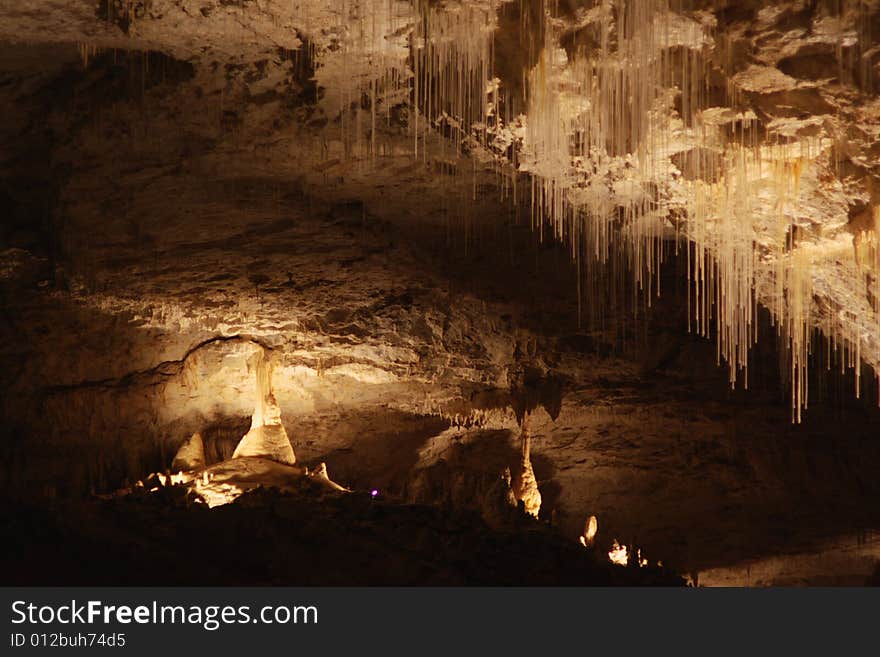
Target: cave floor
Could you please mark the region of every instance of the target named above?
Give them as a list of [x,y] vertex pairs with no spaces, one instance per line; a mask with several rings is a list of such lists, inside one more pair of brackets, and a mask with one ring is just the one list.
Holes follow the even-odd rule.
[[185,491],[169,488],[159,492],[72,504],[9,509],[3,532],[6,585],[202,585],[408,586],[495,585],[592,586],[647,585],[682,586],[683,579],[662,569],[612,566],[600,553],[591,553],[527,517],[505,530],[489,529],[477,514],[373,499],[366,493],[327,497],[303,491],[293,494],[262,489],[247,493],[232,503],[209,510],[203,505],[186,504]]

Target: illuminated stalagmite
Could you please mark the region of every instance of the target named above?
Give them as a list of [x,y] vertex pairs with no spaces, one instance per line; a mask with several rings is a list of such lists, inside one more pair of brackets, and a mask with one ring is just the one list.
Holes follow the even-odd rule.
[[256,381],[255,392],[256,396],[251,428],[238,444],[232,458],[255,456],[267,458],[288,465],[293,465],[296,460],[291,444],[281,420],[281,412],[274,395],[272,380],[272,363],[261,348],[252,358],[249,364],[255,371]]
[[536,518],[540,510],[542,499],[531,462],[530,449],[531,438],[527,430],[523,429],[521,440],[521,459],[517,473],[512,483],[512,488],[516,499],[524,504],[525,511]]
[[579,538],[580,543],[585,547],[589,548],[593,547],[598,529],[598,521],[595,515],[591,515],[585,523],[584,529],[581,536]]

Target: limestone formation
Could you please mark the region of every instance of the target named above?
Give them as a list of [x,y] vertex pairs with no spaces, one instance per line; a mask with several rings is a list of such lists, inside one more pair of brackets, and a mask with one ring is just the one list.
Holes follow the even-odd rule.
[[190,438],[183,442],[176,454],[172,462],[172,471],[186,471],[198,469],[204,467],[206,463],[204,444],[201,434],[196,431]]
[[591,515],[587,520],[582,534],[579,539],[581,544],[585,547],[589,548],[593,547],[598,528],[598,522],[595,515]]
[[524,429],[521,436],[522,452],[520,467],[513,481],[512,489],[517,500],[523,502],[526,513],[535,517],[539,515],[542,499],[530,458],[530,434]]
[[281,419],[281,413],[272,389],[272,365],[261,348],[256,354],[251,362],[256,374],[256,396],[251,428],[241,440],[233,453],[232,459],[253,456],[266,458],[292,466],[296,460],[293,449]]

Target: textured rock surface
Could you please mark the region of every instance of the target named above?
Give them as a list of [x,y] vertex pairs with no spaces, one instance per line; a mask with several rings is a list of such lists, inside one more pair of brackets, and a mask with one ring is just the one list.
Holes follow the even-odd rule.
[[172,460],[171,467],[173,471],[180,471],[195,470],[206,466],[206,459],[203,438],[199,432],[195,432],[190,438],[183,442]]

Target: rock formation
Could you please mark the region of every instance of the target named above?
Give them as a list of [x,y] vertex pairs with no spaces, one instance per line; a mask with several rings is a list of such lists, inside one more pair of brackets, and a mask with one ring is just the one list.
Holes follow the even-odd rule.
[[589,548],[593,547],[598,529],[598,522],[596,516],[591,515],[585,523],[584,529],[582,534],[579,538],[581,544],[585,547]]
[[327,468],[326,463],[322,462],[319,465],[311,470],[307,471],[308,476],[330,489],[339,492],[351,492],[346,488],[338,484],[330,479]]
[[530,451],[531,437],[524,427],[521,436],[521,459],[517,473],[513,480],[512,487],[515,498],[524,504],[525,512],[537,518],[541,507],[542,497],[538,487],[531,461]]
[[264,457],[288,465],[293,465],[296,461],[293,449],[281,419],[281,411],[274,396],[272,380],[272,364],[261,348],[252,359],[251,364],[255,372],[256,381],[255,390],[256,397],[251,427],[235,449],[232,458],[251,457]]
[[201,434],[196,431],[192,436],[183,443],[178,450],[172,462],[172,471],[186,471],[198,469],[206,465],[206,460],[204,444]]

